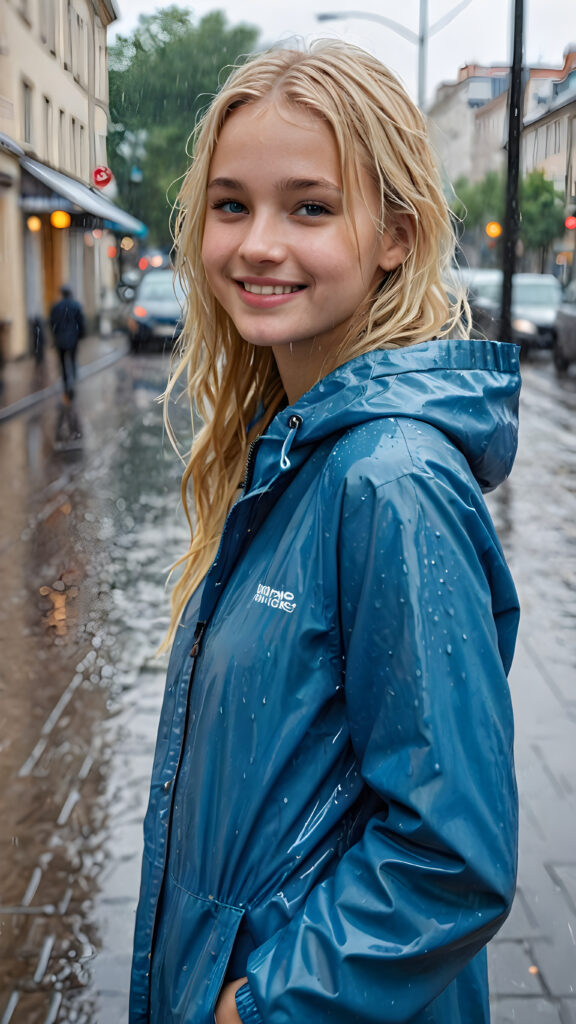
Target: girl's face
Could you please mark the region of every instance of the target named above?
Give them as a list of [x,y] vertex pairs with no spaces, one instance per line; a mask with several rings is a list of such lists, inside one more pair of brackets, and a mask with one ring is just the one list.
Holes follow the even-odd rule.
[[328,124],[299,107],[265,101],[239,107],[225,121],[210,167],[202,257],[208,280],[217,300],[232,319],[241,337],[253,345],[272,346],[290,401],[314,382],[327,355],[339,345],[357,308],[387,272],[399,264],[405,255],[403,247],[376,230],[380,200],[367,173],[361,171],[361,187],[349,203],[354,232],[344,215],[341,171],[336,143]]

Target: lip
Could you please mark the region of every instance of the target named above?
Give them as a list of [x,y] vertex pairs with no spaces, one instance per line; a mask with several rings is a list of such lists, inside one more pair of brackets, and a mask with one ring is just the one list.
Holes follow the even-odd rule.
[[[235,284],[243,303],[253,308],[270,309],[287,303],[293,300],[305,290],[299,283],[269,278],[244,277],[240,280],[235,279]],[[246,291],[243,285],[244,281],[248,283],[263,286],[299,288],[298,290],[284,294],[258,294]]]

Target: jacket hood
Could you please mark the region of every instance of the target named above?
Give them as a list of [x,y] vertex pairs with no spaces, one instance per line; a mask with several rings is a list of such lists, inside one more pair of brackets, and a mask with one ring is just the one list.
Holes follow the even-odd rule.
[[479,340],[449,340],[441,339],[393,350],[375,350],[349,361],[330,373],[294,403],[280,411],[261,440],[278,444],[260,444],[252,479],[252,487],[266,486],[272,466],[280,456],[282,470],[297,462],[307,446],[376,418],[403,417],[424,421],[442,431],[465,456],[482,490],[491,490],[507,477],[512,467],[517,447],[518,405],[520,387],[519,348],[513,344]]

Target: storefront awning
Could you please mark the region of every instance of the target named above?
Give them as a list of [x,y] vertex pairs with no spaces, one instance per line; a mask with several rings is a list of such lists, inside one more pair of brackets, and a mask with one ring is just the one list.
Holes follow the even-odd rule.
[[147,235],[147,229],[144,223],[122,210],[109,200],[82,183],[66,175],[28,157],[22,157],[20,161],[21,167],[54,193],[63,198],[77,208],[103,220],[106,226],[112,230],[140,237]]

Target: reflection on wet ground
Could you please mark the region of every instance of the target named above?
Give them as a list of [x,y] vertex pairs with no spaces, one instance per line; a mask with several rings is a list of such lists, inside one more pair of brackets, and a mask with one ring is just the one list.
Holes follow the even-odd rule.
[[[0,426],[1,515],[0,568],[4,589],[0,610],[0,795],[2,878],[0,885],[0,1024],[108,1023],[125,1019],[130,951],[141,851],[141,829],[165,665],[153,656],[167,623],[166,571],[186,546],[187,532],[177,497],[181,468],[163,432],[161,410],[156,401],[167,367],[161,358],[143,357],[123,362],[82,383],[73,418],[52,400]],[[519,454],[513,478],[490,498],[490,505],[517,581],[523,605],[521,657],[541,660],[567,716],[574,715],[576,528],[574,524],[576,377],[558,382],[549,363],[540,361],[526,367]],[[505,988],[517,961],[519,994],[543,998],[547,995],[516,952],[526,949],[524,922],[500,945],[515,951],[505,968],[500,1020],[535,1020],[510,1015]],[[177,415],[186,438],[185,408]],[[540,1004],[525,999],[529,1015]],[[529,882],[520,897],[528,907]],[[551,702],[544,696],[544,716]],[[523,841],[534,844],[529,830]]]
[[575,508],[576,484],[576,375],[558,379],[548,361],[539,360],[524,366],[519,451],[511,478],[489,497],[489,504],[507,554],[522,601],[522,634],[526,643],[538,643],[533,655],[559,665],[569,700],[575,701],[574,684],[576,665],[576,523]]
[[0,1021],[27,1024],[52,1021],[107,1022],[125,1017],[127,975],[141,847],[141,824],[164,667],[152,658],[167,623],[166,570],[184,548],[186,533],[178,506],[179,465],[162,431],[161,411],[155,400],[162,387],[167,366],[159,359],[125,363],[82,384],[76,410],[49,403],[4,424],[0,432],[0,465],[4,482],[0,503],[4,527],[0,547],[0,567],[5,589],[0,611],[1,668],[0,758],[3,878],[0,884]]

